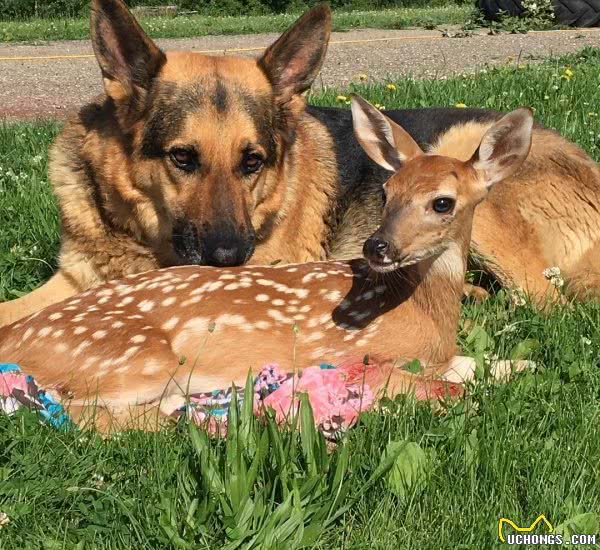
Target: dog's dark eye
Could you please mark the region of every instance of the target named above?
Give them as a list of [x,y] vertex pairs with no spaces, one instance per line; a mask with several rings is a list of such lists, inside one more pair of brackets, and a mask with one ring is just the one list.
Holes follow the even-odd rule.
[[257,153],[246,153],[243,158],[241,168],[243,173],[246,175],[252,174],[258,172],[262,167],[264,163],[264,159]]
[[171,159],[174,165],[178,168],[188,172],[195,171],[198,167],[198,158],[197,154],[194,150],[180,147],[177,147],[170,150],[169,153]]
[[451,198],[447,197],[440,197],[433,200],[432,207],[435,212],[440,213],[448,213],[454,208],[455,204],[455,200]]

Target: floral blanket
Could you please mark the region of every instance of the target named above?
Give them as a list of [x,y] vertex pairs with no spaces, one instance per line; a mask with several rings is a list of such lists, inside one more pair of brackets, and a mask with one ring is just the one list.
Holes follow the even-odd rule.
[[0,364],[0,411],[10,415],[22,407],[26,407],[37,412],[47,422],[57,428],[63,428],[68,426],[70,421],[61,404],[56,401],[42,389],[38,387],[33,377],[22,373],[19,367],[14,364]]
[[[328,364],[307,368],[295,375],[281,371],[277,364],[269,364],[264,367],[254,381],[254,412],[259,415],[265,408],[272,408],[277,422],[285,422],[299,407],[299,394],[304,393],[308,395],[316,425],[328,439],[335,439],[355,423],[360,412],[368,410],[374,402],[374,396],[368,385],[349,381],[345,372]],[[226,433],[228,408],[232,398],[232,388],[199,394],[189,395],[189,404],[175,412],[174,416],[189,416],[197,424],[203,426],[211,433]],[[243,401],[243,388],[236,388],[239,401]]]
[[[360,412],[370,409],[374,398],[369,386],[347,382],[344,373],[331,365],[323,364],[319,367],[310,367],[295,376],[291,373],[282,372],[276,364],[269,364],[264,367],[254,381],[254,408],[257,415],[266,407],[273,408],[278,422],[284,422],[298,406],[298,393],[307,393],[312,407],[316,425],[329,438],[336,438],[356,421]],[[0,364],[0,412],[10,415],[22,407],[28,408],[40,414],[42,419],[57,428],[70,427],[72,423],[61,404],[56,401],[45,391],[39,387],[33,377],[25,374],[15,364]],[[188,417],[211,433],[226,434],[228,409],[231,402],[233,389],[229,388],[189,396],[188,405],[171,413],[174,418]],[[243,388],[236,388],[239,400],[243,402]]]
[[[307,394],[312,408],[316,425],[328,439],[335,440],[357,421],[360,412],[370,410],[376,398],[369,384],[377,370],[376,365],[349,363],[337,367],[327,364],[306,368],[296,373],[282,372],[277,364],[267,364],[254,380],[254,411],[258,416],[267,408],[274,410],[276,422],[284,422],[299,410],[299,394]],[[24,406],[39,413],[42,419],[57,428],[68,428],[74,426],[63,406],[37,385],[33,377],[25,374],[15,364],[0,364],[0,411],[10,415]],[[225,434],[227,430],[227,416],[233,393],[233,387],[188,396],[186,405],[170,413],[174,419],[188,418],[212,434]],[[422,389],[415,388],[415,395],[419,400],[448,395],[460,395],[463,387],[457,384],[440,383],[439,388],[434,387],[434,395],[424,393]],[[235,387],[239,402],[243,402],[243,389]]]

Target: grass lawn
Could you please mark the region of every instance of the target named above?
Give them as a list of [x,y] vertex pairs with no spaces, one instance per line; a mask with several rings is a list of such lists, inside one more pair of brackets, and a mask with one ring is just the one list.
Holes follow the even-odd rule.
[[[145,17],[140,19],[142,25],[152,38],[181,38],[211,35],[247,34],[267,32],[281,32],[288,28],[300,14],[281,14],[269,15],[232,16],[226,17],[195,15],[172,17]],[[423,27],[432,28],[436,26],[459,25],[465,23],[472,10],[471,6],[448,3],[444,6],[421,8],[400,8],[387,10],[369,11],[335,12],[333,20],[333,31],[344,31],[357,28],[371,28],[398,29],[410,27]],[[0,42],[64,40],[69,39],[89,39],[89,18],[73,19],[35,19],[24,21],[0,21]]]
[[[240,428],[226,441],[208,440],[185,426],[152,434],[130,433],[104,440],[92,433],[59,432],[38,424],[30,414],[0,419],[0,512],[7,514],[9,523],[0,529],[0,549],[233,548],[297,548],[302,542],[318,549],[484,549],[498,547],[498,518],[507,517],[524,527],[543,512],[559,531],[599,533],[600,477],[600,305],[576,305],[541,316],[527,306],[511,306],[501,292],[482,306],[465,304],[458,339],[465,354],[481,358],[489,352],[505,357],[528,351],[539,367],[502,387],[480,382],[465,401],[447,404],[444,415],[406,397],[387,403],[386,412],[366,414],[333,454],[328,456],[315,433],[279,433],[241,413]],[[521,69],[497,69],[475,76],[439,81],[400,80],[385,86],[357,85],[352,88],[389,109],[393,107],[466,104],[506,110],[522,105],[535,106],[537,119],[563,133],[600,161],[600,72],[600,50],[587,49],[580,54]],[[58,128],[55,124],[18,124],[0,126],[0,299],[18,295],[49,275],[57,246],[58,224],[46,177],[46,150]],[[348,91],[320,93],[311,97],[311,103],[344,105]],[[396,467],[385,474],[385,464],[397,455]]]

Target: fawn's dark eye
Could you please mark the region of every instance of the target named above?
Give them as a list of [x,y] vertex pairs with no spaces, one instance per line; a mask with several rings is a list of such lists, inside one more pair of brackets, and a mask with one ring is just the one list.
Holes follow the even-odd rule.
[[249,175],[258,172],[262,167],[264,163],[264,159],[260,154],[253,152],[248,152],[244,154],[241,165],[241,170],[244,175]]
[[175,147],[168,152],[171,160],[176,167],[187,172],[191,172],[197,169],[199,165],[198,156],[194,149],[181,147]]
[[445,197],[439,197],[434,199],[432,205],[433,210],[438,213],[448,213],[453,209],[455,205],[455,201],[453,198]]

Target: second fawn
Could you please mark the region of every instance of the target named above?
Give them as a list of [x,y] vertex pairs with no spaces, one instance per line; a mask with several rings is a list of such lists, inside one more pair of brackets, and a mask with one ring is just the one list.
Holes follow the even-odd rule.
[[[183,403],[186,395],[243,383],[250,369],[255,375],[267,362],[275,362],[289,372],[325,361],[336,364],[368,354],[381,358],[382,371],[370,383],[374,391],[403,392],[418,381],[426,384],[436,378],[452,380],[469,377],[473,365],[456,357],[456,332],[474,209],[492,186],[517,171],[529,152],[533,119],[529,109],[520,109],[505,116],[486,133],[475,155],[468,162],[424,153],[406,132],[365,101],[354,96],[352,106],[356,136],[369,155],[382,166],[396,172],[385,185],[386,202],[381,227],[364,243],[365,260],[221,269],[193,266],[161,269],[114,281],[55,305],[0,330],[0,359],[16,363],[67,405],[76,419],[91,401],[120,418],[132,407],[156,407],[166,413],[165,403]],[[422,375],[411,374],[395,366],[416,358],[425,368]]]

